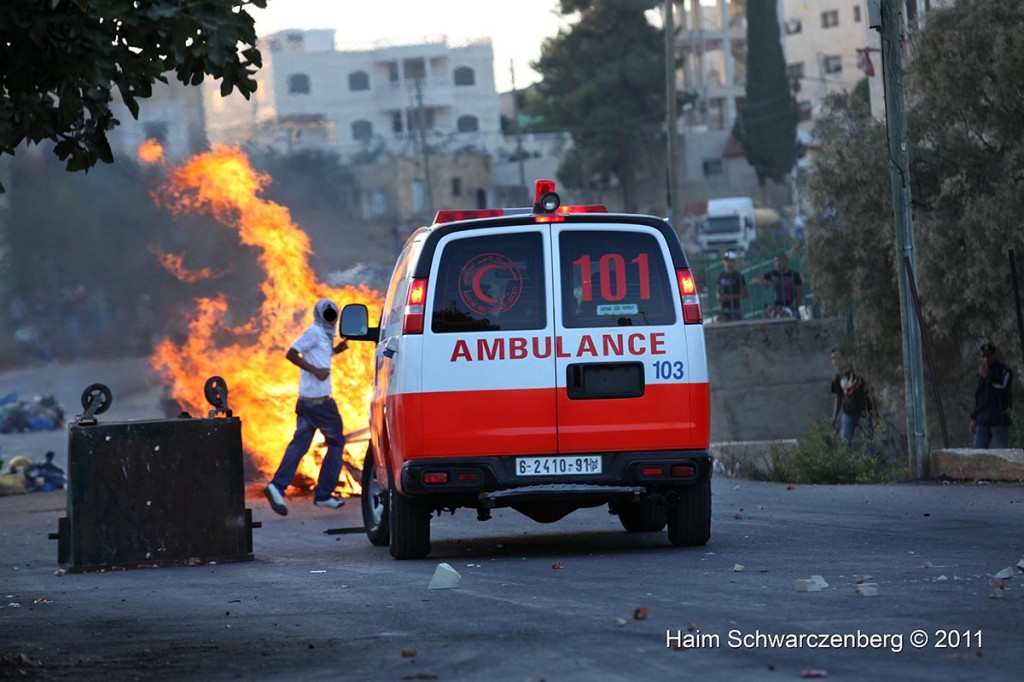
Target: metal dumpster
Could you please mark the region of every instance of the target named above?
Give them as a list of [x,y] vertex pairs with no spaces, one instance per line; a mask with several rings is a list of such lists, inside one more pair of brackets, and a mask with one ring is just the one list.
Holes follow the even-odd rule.
[[[241,420],[226,410],[212,411],[210,418],[181,417],[148,421],[98,423],[89,410],[69,426],[67,516],[58,520],[58,532],[50,537],[58,540],[58,562],[66,571],[83,571],[253,560],[252,531],[254,527],[251,510],[245,507]],[[106,391],[106,403],[109,407],[109,389],[98,384]]]

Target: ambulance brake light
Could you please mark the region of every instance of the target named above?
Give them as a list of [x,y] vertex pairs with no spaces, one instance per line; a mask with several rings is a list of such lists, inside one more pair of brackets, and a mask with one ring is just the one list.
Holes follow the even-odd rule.
[[427,279],[423,278],[412,279],[408,292],[403,321],[403,334],[422,334],[424,326],[425,306],[427,287]]
[[681,268],[676,271],[682,303],[684,322],[686,324],[698,324],[702,323],[702,314],[695,281],[692,274],[688,269]]

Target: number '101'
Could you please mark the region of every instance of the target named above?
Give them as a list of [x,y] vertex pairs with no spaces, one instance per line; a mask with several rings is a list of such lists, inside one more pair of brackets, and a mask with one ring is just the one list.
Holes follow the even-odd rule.
[[[620,301],[626,297],[627,291],[625,260],[622,255],[614,253],[602,255],[598,262],[598,274],[601,299],[605,301]],[[638,267],[639,295],[640,300],[649,300],[651,296],[648,256],[645,252],[629,261]],[[593,283],[591,277],[591,255],[583,255],[572,263],[580,268],[582,294],[582,301],[588,302],[593,300]]]

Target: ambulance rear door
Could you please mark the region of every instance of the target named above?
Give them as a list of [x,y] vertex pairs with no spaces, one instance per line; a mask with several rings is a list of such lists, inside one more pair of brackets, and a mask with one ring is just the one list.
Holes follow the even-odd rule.
[[682,449],[706,445],[709,417],[706,405],[707,382],[702,326],[684,324],[679,278],[682,270],[676,268],[666,235],[650,223],[596,221],[592,223],[553,223],[552,248],[554,261],[557,409],[559,454],[577,453]]
[[455,230],[441,237],[432,256],[426,302],[428,314],[422,337],[422,443],[418,451],[423,457],[441,457],[548,454],[556,452],[555,375],[550,230],[547,224],[524,223],[499,227]]

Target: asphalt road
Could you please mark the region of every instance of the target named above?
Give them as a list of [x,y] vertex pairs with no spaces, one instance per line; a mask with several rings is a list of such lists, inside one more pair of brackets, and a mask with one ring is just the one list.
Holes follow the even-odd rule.
[[[552,525],[541,525],[506,509],[483,523],[467,510],[433,520],[433,551],[426,560],[397,562],[362,536],[357,498],[339,512],[313,508],[310,498],[292,500],[290,516],[277,517],[253,487],[246,502],[263,526],[253,531],[255,561],[56,576],[56,542],[47,538],[63,514],[64,493],[38,493],[0,499],[0,678],[26,673],[29,679],[484,680],[794,679],[825,674],[831,679],[1018,680],[1024,665],[1024,573],[1017,569],[1001,590],[993,575],[1024,558],[1024,487],[1013,485],[788,486],[722,478],[715,480],[712,539],[704,549],[673,549],[664,534],[627,534],[604,509],[581,510]],[[457,569],[462,581],[452,590],[426,589],[441,561]],[[820,575],[829,585],[819,592],[797,592],[794,581]],[[857,596],[858,581],[877,584],[878,596]],[[928,642],[916,649],[910,642],[915,631],[922,631]],[[769,636],[793,636],[779,644]]]

